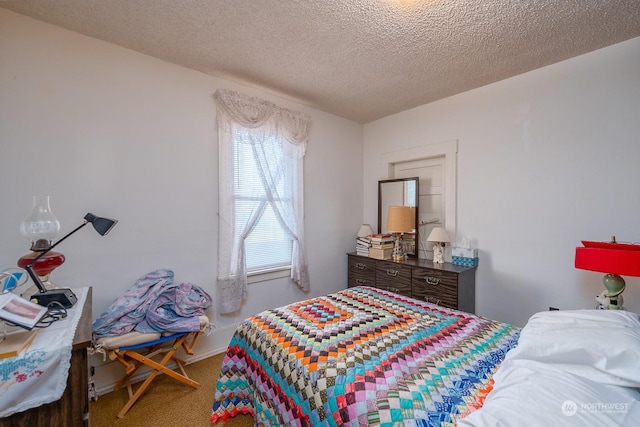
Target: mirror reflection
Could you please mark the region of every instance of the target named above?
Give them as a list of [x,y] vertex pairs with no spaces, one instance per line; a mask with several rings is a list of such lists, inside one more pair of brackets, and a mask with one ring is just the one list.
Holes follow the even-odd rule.
[[417,204],[418,198],[418,177],[384,180],[379,181],[378,190],[378,233],[387,233],[386,225],[389,206],[409,206],[415,208],[414,223],[413,232],[403,234],[403,244],[406,255],[417,256],[416,242],[418,242],[418,208]]

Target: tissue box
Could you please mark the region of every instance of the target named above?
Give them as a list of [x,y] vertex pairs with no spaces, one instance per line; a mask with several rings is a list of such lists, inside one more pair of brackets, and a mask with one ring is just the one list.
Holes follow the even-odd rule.
[[474,267],[478,265],[478,249],[465,248],[455,247],[452,250],[452,264]]

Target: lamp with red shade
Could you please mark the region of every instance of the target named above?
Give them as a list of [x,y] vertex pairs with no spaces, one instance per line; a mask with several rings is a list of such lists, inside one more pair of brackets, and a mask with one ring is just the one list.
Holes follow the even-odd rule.
[[606,273],[603,279],[603,283],[607,291],[607,296],[609,299],[608,309],[623,309],[621,302],[622,293],[627,285],[621,275],[636,277],[640,277],[640,245],[632,244],[617,243],[614,235],[611,242],[604,242],[582,241],[584,247],[576,247],[575,258],[575,267],[581,269],[599,272]]

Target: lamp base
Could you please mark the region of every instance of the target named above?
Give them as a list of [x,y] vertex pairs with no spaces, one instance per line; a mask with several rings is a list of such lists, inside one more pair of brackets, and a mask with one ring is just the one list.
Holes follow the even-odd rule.
[[[65,259],[64,255],[58,252],[50,251],[34,263],[32,268],[33,272],[37,275],[45,289],[49,290],[59,288],[56,284],[50,281],[50,274],[58,267],[64,263]],[[18,259],[17,265],[23,269],[43,252],[41,251],[33,251]],[[36,293],[40,290],[35,284],[21,294],[28,296]]]
[[606,305],[607,309],[614,310],[624,310],[623,306],[622,293],[626,286],[625,280],[619,275],[615,274],[606,274],[603,278],[603,283],[607,290],[605,297],[608,301]]
[[397,232],[395,239],[394,247],[393,249],[392,256],[392,260],[397,262],[406,260],[406,255],[403,248],[401,240],[401,234]]
[[65,288],[55,289],[44,292],[40,292],[36,293],[31,296],[30,301],[45,307],[54,302],[57,302],[67,309],[72,307],[77,301],[77,296],[73,293],[71,289]]
[[433,247],[433,254],[434,252],[433,263],[436,264],[444,264],[444,243],[435,243]]

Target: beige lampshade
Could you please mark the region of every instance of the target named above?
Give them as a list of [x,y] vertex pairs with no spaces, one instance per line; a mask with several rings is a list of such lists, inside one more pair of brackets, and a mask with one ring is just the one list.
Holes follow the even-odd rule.
[[386,228],[388,232],[399,233],[410,232],[414,230],[415,224],[415,210],[409,206],[389,206],[387,218],[387,226]]
[[449,237],[444,229],[439,227],[434,227],[426,241],[435,242],[442,242],[446,243],[451,241]]
[[369,236],[374,233],[372,228],[370,224],[362,224],[357,234],[357,237],[364,237]]

